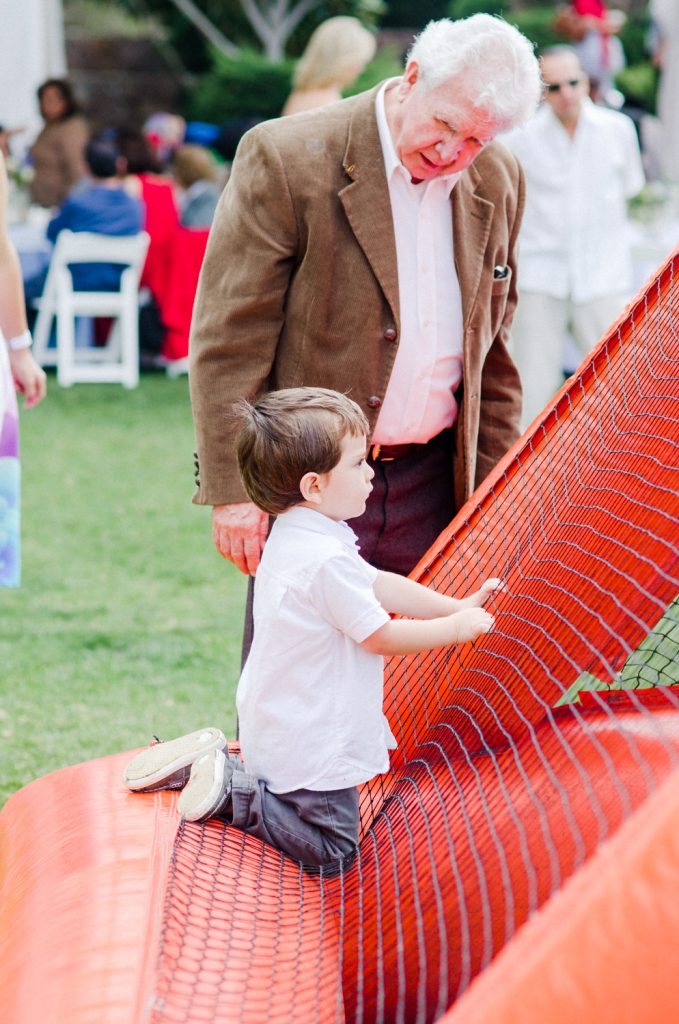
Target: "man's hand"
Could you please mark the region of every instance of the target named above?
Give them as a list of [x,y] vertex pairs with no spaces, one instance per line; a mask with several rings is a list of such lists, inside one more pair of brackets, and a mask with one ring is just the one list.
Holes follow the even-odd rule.
[[213,540],[221,555],[234,563],[241,572],[254,576],[261,559],[261,555],[268,533],[270,517],[251,502],[229,504],[215,505],[213,511]]

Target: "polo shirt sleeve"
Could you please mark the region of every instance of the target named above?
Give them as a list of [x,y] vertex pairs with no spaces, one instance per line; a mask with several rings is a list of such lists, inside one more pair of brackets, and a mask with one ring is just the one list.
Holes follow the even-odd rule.
[[348,636],[356,643],[360,643],[389,621],[390,617],[374,595],[373,585],[378,572],[362,559],[347,552],[333,556],[322,563],[312,580],[309,589],[308,596],[315,609],[328,623]]

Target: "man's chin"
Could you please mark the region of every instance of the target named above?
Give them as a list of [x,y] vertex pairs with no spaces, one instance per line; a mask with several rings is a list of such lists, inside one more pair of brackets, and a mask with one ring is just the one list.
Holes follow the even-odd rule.
[[449,165],[435,164],[421,154],[417,169],[410,172],[412,177],[422,180],[429,180],[449,174],[453,173],[456,169],[454,165]]

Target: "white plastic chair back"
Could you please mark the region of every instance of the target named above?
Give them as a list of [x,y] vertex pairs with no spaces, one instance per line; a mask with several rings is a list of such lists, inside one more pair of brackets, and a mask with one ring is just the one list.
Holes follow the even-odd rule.
[[[137,387],[139,376],[139,346],[138,327],[139,281],[150,238],[145,231],[132,236],[116,237],[85,232],[62,231],[57,238],[34,330],[34,356],[41,365],[56,365],[58,383],[67,387],[76,382],[118,382],[129,388]],[[111,263],[124,265],[118,291],[75,291],[69,266],[78,263]],[[77,347],[76,342],[76,317],[105,317],[114,320],[106,345],[99,347]],[[48,349],[52,323],[56,317],[56,349]]]

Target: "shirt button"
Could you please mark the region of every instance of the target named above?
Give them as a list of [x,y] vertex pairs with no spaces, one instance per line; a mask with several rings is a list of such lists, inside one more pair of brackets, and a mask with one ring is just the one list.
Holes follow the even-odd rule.
[[389,342],[395,342],[397,339],[397,330],[393,327],[388,327],[384,332],[384,339]]
[[376,396],[371,396],[368,400],[367,405],[372,409],[377,409],[381,407],[382,401],[380,397]]

